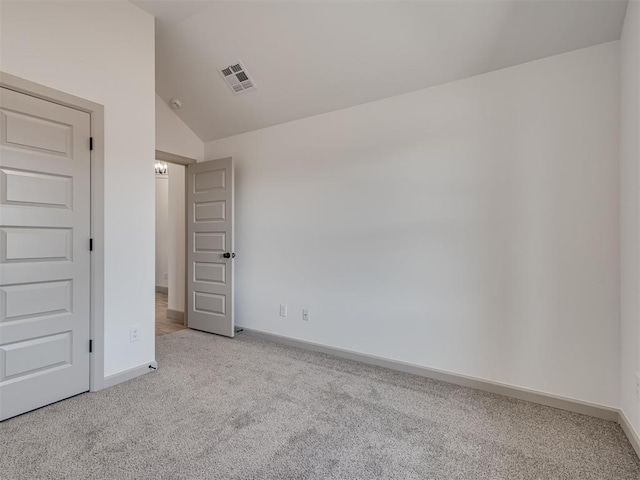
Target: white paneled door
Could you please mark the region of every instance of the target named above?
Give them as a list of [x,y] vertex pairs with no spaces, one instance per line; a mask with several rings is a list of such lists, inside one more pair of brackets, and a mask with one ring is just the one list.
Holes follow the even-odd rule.
[[187,316],[189,328],[200,330],[230,337],[234,336],[233,286],[234,238],[233,224],[234,216],[234,179],[233,162],[231,158],[192,164],[187,167]]
[[90,281],[90,114],[13,91],[2,88],[0,92],[0,421],[88,390],[89,390]]

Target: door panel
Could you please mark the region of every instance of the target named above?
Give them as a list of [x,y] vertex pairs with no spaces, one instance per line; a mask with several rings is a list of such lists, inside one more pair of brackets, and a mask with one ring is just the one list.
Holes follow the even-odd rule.
[[3,372],[0,372],[0,381],[12,379],[45,369],[49,369],[64,365],[70,365],[71,361],[71,332],[66,332],[41,338],[23,341],[0,347],[0,354],[4,355],[5,368]]
[[4,307],[0,312],[0,322],[13,321],[47,315],[65,313],[71,313],[72,284],[70,280],[63,281],[28,284],[0,287],[0,300]]
[[6,227],[0,229],[0,263],[35,261],[72,261],[72,236],[73,232],[71,228],[22,228]]
[[213,233],[194,232],[194,252],[201,252],[205,253],[209,252],[224,253],[226,250],[226,232],[211,232]]
[[46,175],[3,168],[0,172],[0,180],[4,197],[1,201],[5,204],[20,205],[35,205],[45,207],[71,209],[73,183],[70,177]]
[[199,282],[205,282],[223,284],[226,282],[226,265],[223,263],[201,262],[194,262],[194,281]]
[[90,264],[89,249],[90,223],[90,114],[2,88],[0,92],[0,421],[68,397],[89,390],[89,326]]
[[9,110],[3,110],[1,114],[4,121],[3,138],[5,145],[10,145],[31,150],[40,150],[49,153],[55,153],[69,157],[71,152],[72,126],[63,124],[49,120],[43,119],[35,115],[30,115]]
[[[234,337],[233,296],[233,247],[234,243],[233,220],[233,165],[232,158],[193,164],[187,167],[187,320],[189,328]],[[230,254],[230,258],[225,258],[224,253]]]
[[204,202],[194,205],[194,222],[225,221],[225,207],[226,209],[225,201],[219,201],[215,202]]

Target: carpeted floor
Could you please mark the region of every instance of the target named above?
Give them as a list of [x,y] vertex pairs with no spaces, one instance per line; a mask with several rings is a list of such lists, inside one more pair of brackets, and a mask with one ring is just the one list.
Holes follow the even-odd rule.
[[371,479],[557,479],[640,480],[640,462],[617,424],[487,393],[266,342],[241,333],[233,340],[188,330],[157,338],[158,371],[98,393],[81,395],[0,424],[0,479],[338,479],[342,480]]

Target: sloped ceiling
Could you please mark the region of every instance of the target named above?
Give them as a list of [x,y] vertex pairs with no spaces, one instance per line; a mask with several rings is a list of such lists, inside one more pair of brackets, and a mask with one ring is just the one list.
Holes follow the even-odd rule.
[[[157,92],[165,101],[178,97],[185,106],[177,113],[204,142],[376,100],[620,38],[627,1],[493,0],[458,0],[410,2],[325,1],[271,2],[167,0],[133,2],[156,16],[156,52]],[[238,95],[232,93],[217,69],[241,60],[258,86],[257,90]]]

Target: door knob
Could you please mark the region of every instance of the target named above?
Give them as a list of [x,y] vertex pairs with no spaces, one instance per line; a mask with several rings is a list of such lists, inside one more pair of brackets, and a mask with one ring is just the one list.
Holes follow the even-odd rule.
[[223,255],[224,258],[235,258],[236,254],[235,253],[231,253],[225,252]]

